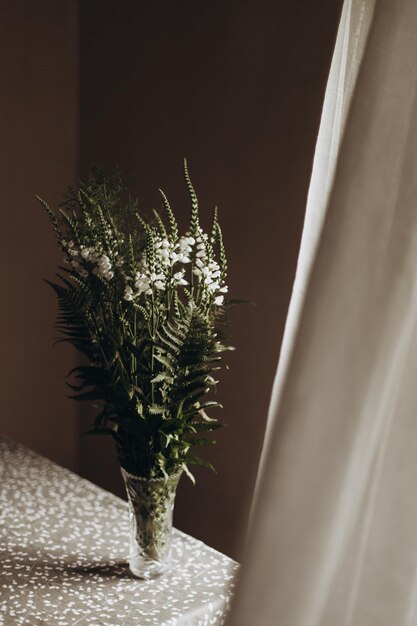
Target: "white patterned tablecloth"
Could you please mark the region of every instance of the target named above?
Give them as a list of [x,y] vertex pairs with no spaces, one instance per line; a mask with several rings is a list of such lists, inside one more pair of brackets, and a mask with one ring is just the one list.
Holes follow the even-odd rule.
[[184,533],[174,529],[171,570],[162,577],[149,581],[142,581],[131,577],[126,561],[128,552],[128,525],[127,504],[122,500],[7,438],[0,437],[0,626],[202,626],[223,624],[232,593],[238,566],[234,561]]

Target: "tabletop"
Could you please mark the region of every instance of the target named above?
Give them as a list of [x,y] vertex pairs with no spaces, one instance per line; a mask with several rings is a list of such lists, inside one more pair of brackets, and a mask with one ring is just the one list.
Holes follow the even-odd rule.
[[133,578],[128,568],[128,511],[126,502],[45,458],[4,437],[0,437],[0,626],[202,626],[223,624],[231,598],[238,567],[237,563],[201,542],[175,529],[173,533],[171,569],[160,578],[144,581]]

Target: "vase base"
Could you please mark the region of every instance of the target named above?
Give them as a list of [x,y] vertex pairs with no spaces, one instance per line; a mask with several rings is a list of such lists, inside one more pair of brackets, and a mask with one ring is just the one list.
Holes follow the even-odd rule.
[[132,575],[136,578],[144,580],[148,580],[160,577],[160,576],[166,572],[168,568],[166,564],[156,563],[142,563],[144,562],[138,563],[133,560],[129,562],[129,569]]

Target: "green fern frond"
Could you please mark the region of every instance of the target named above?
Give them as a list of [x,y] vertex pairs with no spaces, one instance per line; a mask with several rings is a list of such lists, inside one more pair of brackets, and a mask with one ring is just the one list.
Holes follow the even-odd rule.
[[71,343],[75,348],[83,353],[91,361],[95,361],[95,352],[90,329],[87,323],[83,312],[85,300],[84,294],[68,286],[63,286],[48,280],[44,280],[55,292],[58,298],[58,302],[57,329],[64,335],[61,340]]
[[[58,299],[56,326],[60,336],[58,340],[70,343],[86,356],[87,362],[75,367],[68,382],[75,399],[93,402],[97,409],[97,416],[91,432],[111,435],[116,443],[120,463],[128,471],[139,475],[157,477],[170,475],[182,467],[189,473],[188,464],[199,463],[210,467],[209,463],[189,452],[192,446],[209,444],[213,441],[199,436],[222,427],[221,421],[208,416],[206,412],[221,406],[206,394],[216,388],[221,352],[228,349],[225,308],[214,304],[214,297],[206,298],[198,272],[190,276],[194,264],[173,266],[156,242],[163,237],[176,245],[180,237],[178,224],[165,193],[160,190],[165,214],[154,211],[149,220],[137,213],[138,203],[127,194],[125,181],[118,172],[108,176],[96,167],[87,179],[80,182],[78,189],[70,191],[56,214],[39,198],[47,213],[60,245],[68,254],[68,241],[73,240],[74,257],[68,267],[62,267],[56,282],[46,281],[54,290]],[[223,282],[227,272],[226,256],[215,206],[203,261],[208,265],[211,260],[220,262]],[[193,235],[201,235],[198,200],[184,159],[184,176],[191,203],[190,229]],[[151,272],[162,274],[164,284],[155,285]],[[180,269],[189,287],[175,274]],[[145,275],[136,279],[138,270]],[[193,255],[184,243],[184,250]]]

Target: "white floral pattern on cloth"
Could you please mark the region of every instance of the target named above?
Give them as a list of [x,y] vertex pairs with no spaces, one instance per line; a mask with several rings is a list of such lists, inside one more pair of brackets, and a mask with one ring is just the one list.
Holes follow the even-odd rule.
[[171,571],[157,580],[142,581],[132,577],[127,566],[128,542],[128,519],[127,504],[122,500],[7,438],[0,437],[0,626],[203,626],[223,624],[230,601],[238,566],[236,562],[180,531],[174,529]]

